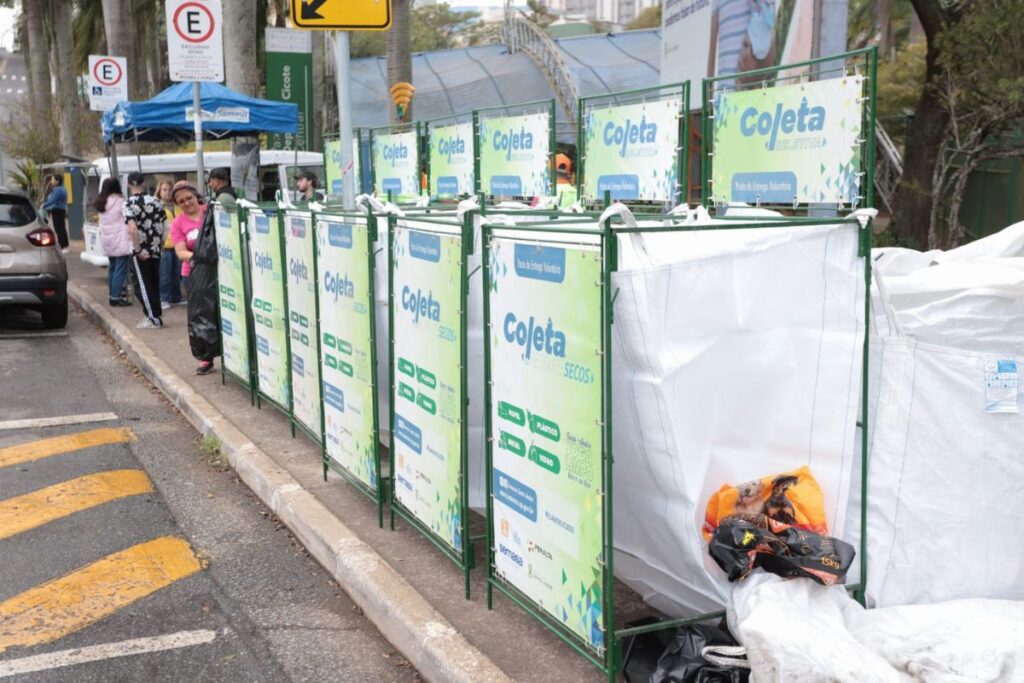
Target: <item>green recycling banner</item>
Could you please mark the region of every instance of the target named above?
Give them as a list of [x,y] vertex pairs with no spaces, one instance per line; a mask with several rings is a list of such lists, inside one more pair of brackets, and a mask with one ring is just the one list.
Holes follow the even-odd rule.
[[286,320],[280,226],[278,216],[257,210],[249,210],[248,225],[252,295],[251,307],[254,324],[258,386],[260,393],[281,407],[288,409],[290,392],[290,376],[288,364]]
[[582,189],[584,197],[603,198],[606,191],[611,193],[612,200],[677,201],[680,195],[679,158],[681,145],[679,119],[682,112],[682,93],[676,93],[674,97],[642,103],[617,106],[588,105],[584,114],[584,155],[585,162]]
[[390,191],[396,199],[408,200],[416,198],[420,193],[420,172],[418,148],[418,133],[414,130],[409,132],[395,133],[382,133],[374,132],[372,136],[372,165],[374,177],[374,190],[380,195],[385,195]]
[[218,248],[218,273],[222,350],[222,361],[224,369],[248,385],[250,381],[249,332],[246,311],[245,285],[241,231],[237,212],[225,210],[220,204],[214,204],[215,229]]
[[442,232],[442,226],[401,220],[395,230],[392,253],[393,348],[391,374],[395,388],[392,415],[395,473],[395,498],[448,546],[461,553],[463,545],[461,504],[462,402],[461,334],[463,263],[461,227]]
[[[341,196],[343,171],[341,164],[341,144],[340,139],[324,142],[325,185],[327,193],[333,196]],[[354,131],[353,148],[353,163],[352,172],[354,176],[354,190],[357,195],[361,192],[359,157],[360,152],[358,135]]]
[[491,241],[488,270],[490,350],[489,377],[491,384],[489,441],[493,443],[491,478],[494,571],[499,578],[517,589],[596,651],[604,646],[602,475],[603,460],[602,341],[602,263],[600,246],[579,243],[561,245],[550,235],[544,235],[545,243],[504,238],[497,232]]
[[475,193],[474,172],[474,145],[473,126],[471,122],[431,126],[428,131],[429,147],[430,194],[434,197],[449,198]]
[[774,87],[718,92],[714,106],[711,198],[716,202],[777,203],[853,203],[860,195],[863,78],[858,75],[841,78]]
[[320,317],[320,348],[324,421],[323,443],[326,455],[339,467],[371,490],[377,491],[377,437],[374,418],[377,408],[373,371],[376,363],[371,314],[374,304],[370,269],[371,245],[366,220],[318,214],[316,222],[317,263],[319,279],[318,290]]
[[288,331],[290,338],[291,362],[292,415],[307,429],[316,435],[321,433],[320,405],[320,388],[316,342],[318,335],[316,317],[316,288],[314,282],[314,237],[312,227],[312,214],[305,212],[296,213],[288,212],[285,216],[285,247],[287,258],[287,269]]
[[552,123],[550,112],[498,117],[480,117],[478,144],[480,157],[481,191],[497,197],[521,197],[548,196],[552,194],[550,157],[551,153],[550,144]]
[[298,134],[268,134],[267,139],[267,149],[290,149],[313,150],[313,123],[314,101],[312,40],[309,31],[284,28],[265,28],[265,51],[266,99],[276,101],[294,103],[299,107]]

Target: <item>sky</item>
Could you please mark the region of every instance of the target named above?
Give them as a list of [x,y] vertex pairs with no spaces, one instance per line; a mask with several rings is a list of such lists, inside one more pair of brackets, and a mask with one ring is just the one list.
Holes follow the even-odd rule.
[[14,27],[15,10],[11,9],[0,9],[0,46],[9,50],[13,50],[14,34],[13,25]]

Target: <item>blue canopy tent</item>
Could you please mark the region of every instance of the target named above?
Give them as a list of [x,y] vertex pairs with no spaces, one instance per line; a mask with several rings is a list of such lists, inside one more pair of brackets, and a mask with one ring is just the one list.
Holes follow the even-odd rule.
[[[171,86],[149,100],[141,102],[123,102],[104,114],[101,121],[104,143],[135,141],[174,141],[185,142],[194,139],[192,83],[182,82]],[[256,136],[262,133],[297,134],[300,110],[296,104],[274,102],[251,97],[233,91],[218,83],[202,82],[200,86],[203,136],[206,140],[243,136]]]

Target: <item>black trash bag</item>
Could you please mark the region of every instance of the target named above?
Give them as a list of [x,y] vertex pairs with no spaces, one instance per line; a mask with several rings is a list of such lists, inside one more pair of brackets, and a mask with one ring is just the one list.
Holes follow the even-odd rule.
[[[673,632],[669,629],[664,629],[630,636],[623,639],[623,665],[622,674],[626,683],[648,683],[657,667],[659,658],[673,639]],[[645,617],[640,619],[625,623],[626,628],[630,628],[659,623],[659,619],[652,617]]]
[[192,355],[198,360],[212,361],[215,357],[221,355],[221,338],[219,328],[217,249],[213,211],[209,207],[204,216],[204,221],[195,245],[186,289],[188,300],[187,312],[188,316],[188,334]]
[[759,514],[755,519],[748,515],[743,517],[727,517],[715,530],[709,545],[709,554],[727,574],[730,581],[742,579],[757,567],[786,578],[808,577],[823,585],[842,584],[855,556],[855,549],[844,541],[793,527]]
[[750,672],[749,668],[738,666],[723,666],[709,662],[700,654],[707,646],[736,646],[736,642],[729,633],[719,628],[704,624],[693,624],[681,627],[675,632],[672,642],[668,645],[657,662],[657,666],[650,678],[650,683],[747,683]]

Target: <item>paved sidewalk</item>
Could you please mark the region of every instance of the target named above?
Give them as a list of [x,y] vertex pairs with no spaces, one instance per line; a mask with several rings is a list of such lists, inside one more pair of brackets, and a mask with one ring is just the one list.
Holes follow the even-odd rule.
[[[267,504],[338,581],[392,644],[429,680],[495,681],[513,679],[532,682],[603,681],[599,671],[496,591],[493,611],[487,611],[485,598],[486,550],[479,543],[472,579],[473,600],[465,601],[462,572],[399,518],[394,531],[377,527],[376,506],[333,473],[323,480],[319,448],[302,434],[292,439],[288,419],[266,404],[261,411],[250,405],[248,393],[236,383],[221,384],[218,358],[217,373],[201,377],[194,374],[195,362],[189,353],[184,306],[164,311],[164,330],[135,329],[143,314],[139,306],[111,308],[107,305],[106,270],[80,261],[81,243],[73,243],[68,259],[72,298],[102,327],[108,331],[153,384],[157,386],[201,432],[216,433],[239,476]],[[634,593],[617,586],[617,625],[649,612]],[[484,530],[482,518],[473,522]]]

